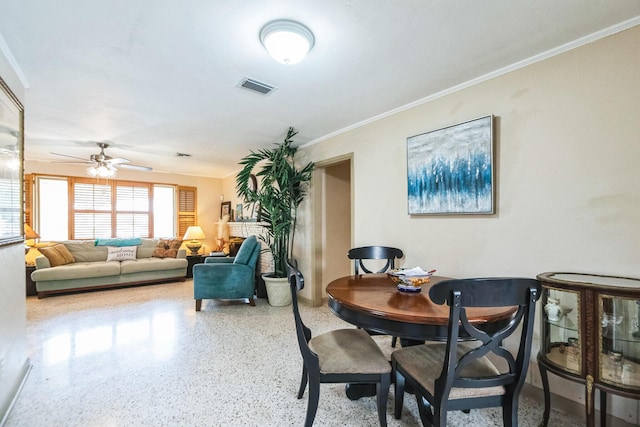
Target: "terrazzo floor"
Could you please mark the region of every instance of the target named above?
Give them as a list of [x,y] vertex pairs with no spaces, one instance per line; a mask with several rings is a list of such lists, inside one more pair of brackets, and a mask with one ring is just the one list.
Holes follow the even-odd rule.
[[[27,305],[29,356],[33,366],[22,391],[6,421],[6,427],[81,426],[300,426],[304,424],[307,394],[301,400],[295,399],[301,373],[301,358],[295,337],[291,307],[271,307],[264,299],[258,299],[256,307],[205,300],[201,312],[195,313],[192,280],[176,283],[57,296],[40,300],[29,296]],[[314,426],[378,426],[375,397],[351,401],[344,396],[344,385],[322,384],[319,406]],[[502,426],[500,409],[449,413],[449,426]],[[302,306],[302,317],[315,334],[336,328],[352,327],[334,316],[326,306],[313,308]],[[393,419],[393,387],[389,397],[387,421],[389,426],[421,426],[414,398],[406,397],[402,420]],[[519,414],[520,426],[537,427],[542,417],[543,407],[538,403],[522,396]],[[552,410],[550,426],[584,426],[581,419]],[[385,352],[391,352],[389,337],[379,335],[376,339]]]

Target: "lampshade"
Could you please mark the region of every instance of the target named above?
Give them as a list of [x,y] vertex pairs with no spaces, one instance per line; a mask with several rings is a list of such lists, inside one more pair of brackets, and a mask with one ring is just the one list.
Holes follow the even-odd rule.
[[206,236],[204,235],[203,231],[200,226],[189,226],[183,237],[184,240],[190,240],[186,244],[187,248],[189,248],[192,256],[198,255],[197,254],[202,245],[199,239],[205,239]]
[[25,223],[24,225],[25,243],[25,263],[28,265],[34,265],[36,256],[41,254],[35,248],[36,243],[34,240],[40,238],[40,235],[32,229],[32,227]]
[[189,226],[183,238],[184,240],[188,240],[205,239],[206,237],[203,231],[200,226]]
[[290,65],[299,63],[314,46],[315,40],[313,33],[305,26],[297,22],[289,20],[276,20],[268,23],[260,30],[260,39],[263,45],[272,57],[277,61],[283,64]]
[[32,229],[29,225],[25,223],[24,226],[25,240],[30,240],[40,238],[40,235]]

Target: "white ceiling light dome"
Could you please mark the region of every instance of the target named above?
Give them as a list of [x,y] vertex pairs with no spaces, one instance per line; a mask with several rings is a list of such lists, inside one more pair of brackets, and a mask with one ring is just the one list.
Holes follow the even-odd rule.
[[269,22],[260,30],[260,40],[265,48],[276,61],[286,65],[293,65],[298,63],[303,60],[306,55],[314,45],[315,41],[313,33],[305,26],[295,21],[282,19]]

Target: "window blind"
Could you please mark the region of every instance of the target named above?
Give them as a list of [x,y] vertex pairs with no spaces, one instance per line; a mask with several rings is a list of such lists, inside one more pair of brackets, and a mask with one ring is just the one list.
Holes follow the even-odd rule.
[[179,239],[185,234],[188,227],[196,225],[197,218],[196,195],[197,195],[195,187],[186,187],[180,186],[178,189],[178,235]]
[[73,239],[88,239],[112,237],[112,211],[111,207],[112,199],[112,189],[110,184],[100,184],[75,182],[73,186]]

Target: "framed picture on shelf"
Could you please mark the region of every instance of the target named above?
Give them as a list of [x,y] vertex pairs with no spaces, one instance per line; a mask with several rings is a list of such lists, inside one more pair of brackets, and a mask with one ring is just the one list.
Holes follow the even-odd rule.
[[235,214],[235,221],[238,222],[243,221],[243,206],[242,204],[238,204],[236,205]]
[[254,221],[260,222],[261,218],[260,211],[260,204],[261,203],[257,202],[253,204],[252,209],[251,220]]
[[413,215],[444,214],[494,214],[493,119],[490,115],[407,138],[408,214]]
[[222,202],[221,205],[221,209],[220,216],[221,220],[226,214],[228,216],[230,221],[233,221],[231,209],[231,203],[232,202],[228,201],[226,202]]
[[23,199],[23,143],[24,109],[21,103],[2,78],[0,77],[0,192],[0,246],[11,245],[23,242],[24,238]]

